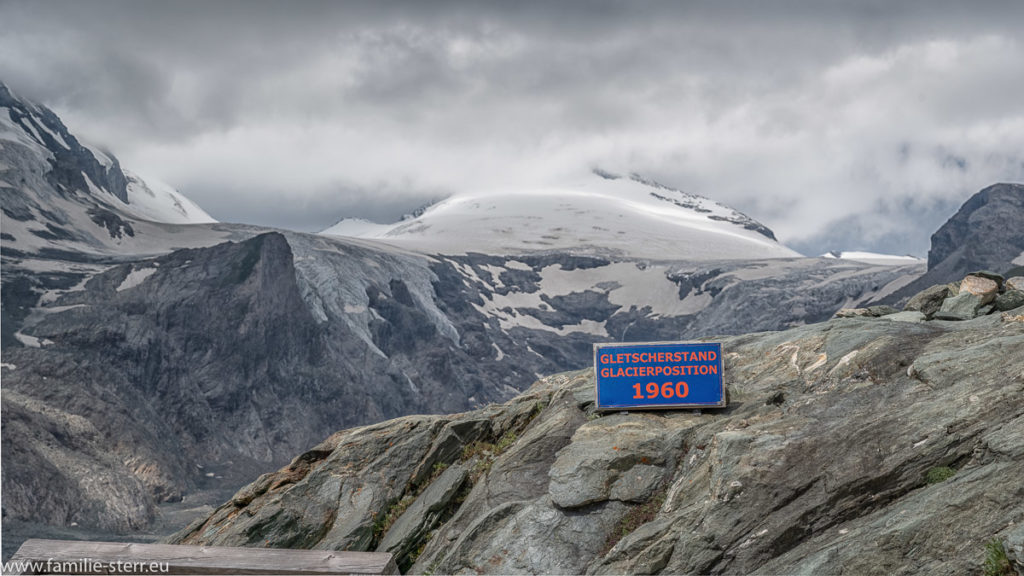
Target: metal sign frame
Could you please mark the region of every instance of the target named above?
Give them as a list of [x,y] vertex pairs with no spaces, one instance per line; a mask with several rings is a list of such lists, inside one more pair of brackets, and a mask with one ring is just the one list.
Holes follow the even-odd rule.
[[[655,342],[631,342],[597,343],[593,344],[595,407],[597,411],[659,410],[672,410],[710,408],[723,408],[727,406],[724,360],[722,344],[718,342],[681,341],[657,341]],[[598,369],[598,351],[619,347],[655,346],[684,346],[686,345],[706,345],[717,346],[718,360],[722,369],[719,377],[721,402],[711,403],[680,403],[672,405],[660,404],[649,405],[605,406],[600,406],[600,375]]]

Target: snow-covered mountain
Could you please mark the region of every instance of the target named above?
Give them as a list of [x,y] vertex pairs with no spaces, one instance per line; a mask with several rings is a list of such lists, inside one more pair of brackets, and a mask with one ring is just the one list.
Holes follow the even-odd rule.
[[[122,168],[114,155],[97,147],[81,143],[51,110],[15,95],[6,85],[0,83],[0,188],[3,192],[2,226],[7,249],[23,254],[40,254],[46,251],[71,251],[96,255],[122,255],[126,253],[158,253],[166,250],[167,230],[165,224],[214,223],[213,219],[193,202],[166,184],[143,178]],[[207,244],[179,236],[180,246]]]
[[589,177],[564,186],[457,194],[425,209],[421,215],[392,224],[378,224],[359,219],[345,219],[321,232],[327,235],[367,238],[427,253],[510,255],[543,252],[556,252],[609,257],[692,261],[796,257],[797,253],[778,243],[770,229],[745,215],[708,198],[670,188],[635,174],[623,178],[597,169]]

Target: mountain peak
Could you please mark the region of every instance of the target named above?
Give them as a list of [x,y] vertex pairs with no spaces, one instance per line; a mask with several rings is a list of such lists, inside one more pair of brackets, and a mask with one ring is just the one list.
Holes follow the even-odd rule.
[[368,238],[421,251],[456,253],[519,254],[556,251],[594,255],[664,260],[671,259],[698,260],[790,257],[799,255],[778,243],[769,228],[736,210],[701,196],[681,191],[632,172],[627,178],[595,167],[590,178],[565,185],[460,193],[423,209],[418,215],[389,226],[347,219],[325,230],[324,234]]

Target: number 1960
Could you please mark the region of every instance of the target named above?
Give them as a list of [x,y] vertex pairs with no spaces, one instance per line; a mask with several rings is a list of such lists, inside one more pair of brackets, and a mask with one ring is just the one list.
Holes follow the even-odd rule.
[[670,382],[663,383],[660,387],[657,383],[653,382],[646,384],[646,396],[643,395],[642,384],[638,383],[634,384],[635,394],[632,399],[652,399],[660,396],[667,399],[672,398],[685,398],[689,392],[687,382],[681,381],[674,384]]

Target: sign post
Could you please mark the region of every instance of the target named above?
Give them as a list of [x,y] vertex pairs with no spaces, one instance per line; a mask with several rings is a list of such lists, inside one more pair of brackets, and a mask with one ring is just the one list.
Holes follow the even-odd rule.
[[679,343],[657,342],[653,343],[630,343],[594,344],[594,351],[596,394],[596,409],[601,410],[664,409],[724,407],[726,403],[721,343]]

